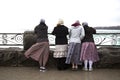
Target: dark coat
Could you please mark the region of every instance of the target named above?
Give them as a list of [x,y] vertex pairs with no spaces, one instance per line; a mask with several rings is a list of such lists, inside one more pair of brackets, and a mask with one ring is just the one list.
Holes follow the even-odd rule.
[[55,44],[58,44],[56,45],[60,44],[61,45],[68,44],[67,34],[68,35],[69,34],[68,29],[66,26],[62,25],[57,25],[52,32],[53,36],[54,34],[56,38],[55,39]]
[[93,34],[96,34],[96,30],[94,28],[87,26],[83,26],[83,27],[85,31],[85,36],[82,41],[83,42],[94,42]]
[[37,38],[37,42],[43,42],[46,41],[44,42],[48,41],[48,28],[46,24],[45,23],[41,23],[35,27],[34,32],[36,34]]

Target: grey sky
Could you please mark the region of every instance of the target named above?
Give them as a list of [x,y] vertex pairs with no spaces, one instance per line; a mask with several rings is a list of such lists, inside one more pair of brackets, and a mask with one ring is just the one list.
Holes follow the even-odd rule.
[[65,25],[69,26],[68,27],[76,20],[80,20],[80,22],[86,21],[88,22],[90,26],[113,26],[120,25],[120,0],[0,0],[0,27],[3,29],[0,29],[0,32],[23,32],[27,30],[33,30],[36,25],[39,24],[40,19],[43,18],[46,20],[46,23],[49,27],[49,29],[53,29],[54,26],[56,26],[58,19],[61,18],[64,20]]

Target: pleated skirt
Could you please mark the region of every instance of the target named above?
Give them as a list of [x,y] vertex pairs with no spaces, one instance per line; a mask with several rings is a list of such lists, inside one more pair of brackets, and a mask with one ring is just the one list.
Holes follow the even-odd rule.
[[81,44],[79,43],[75,43],[73,42],[69,44],[67,57],[66,60],[66,62],[64,63],[68,64],[72,63],[77,64],[81,64],[80,59],[80,50]]

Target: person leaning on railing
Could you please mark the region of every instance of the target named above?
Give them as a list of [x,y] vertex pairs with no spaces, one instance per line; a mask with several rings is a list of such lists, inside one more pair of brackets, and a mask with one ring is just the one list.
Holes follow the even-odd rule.
[[53,57],[56,59],[57,67],[58,70],[66,70],[68,67],[67,63],[66,65],[65,63],[67,52],[68,46],[68,42],[67,35],[69,34],[68,29],[64,24],[63,20],[61,18],[58,22],[58,23],[54,28],[52,32],[52,35],[55,35],[55,50],[53,54]]
[[[82,25],[85,31],[85,36],[82,41],[81,51],[80,60],[84,62],[84,66],[83,70],[88,71],[88,70],[91,71],[93,70],[93,66],[92,68],[93,62],[97,62],[99,59],[99,58],[96,46],[94,42],[93,35],[94,34],[96,34],[96,30],[94,28],[90,27],[89,27],[87,22],[83,22]],[[88,69],[88,65],[89,63],[89,67]]]
[[28,59],[30,57],[35,60],[39,62],[40,70],[41,71],[45,72],[46,70],[46,64],[48,60],[49,54],[49,48],[48,33],[48,27],[45,23],[45,20],[43,19],[41,19],[40,24],[35,27],[34,31],[37,37],[37,43],[33,45],[32,44],[32,48],[31,46],[25,53],[25,55]]

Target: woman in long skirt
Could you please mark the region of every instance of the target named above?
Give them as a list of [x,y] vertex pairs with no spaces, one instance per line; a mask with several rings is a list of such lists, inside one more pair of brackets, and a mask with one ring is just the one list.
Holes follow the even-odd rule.
[[37,43],[36,43],[29,48],[25,53],[25,55],[28,59],[30,57],[35,60],[39,62],[40,70],[41,71],[43,71],[43,73],[46,69],[46,64],[48,60],[49,54],[49,46],[48,35],[47,30],[48,28],[46,24],[45,25],[45,20],[43,19],[41,19],[41,21],[39,25],[35,27],[34,31],[37,37]]
[[97,54],[97,49],[94,42],[93,35],[94,33],[95,35],[96,31],[94,28],[90,27],[89,27],[87,22],[83,22],[82,24],[84,28],[85,32],[85,36],[83,40],[82,41],[81,53],[80,60],[84,62],[84,66],[83,70],[88,71],[88,70],[91,71],[93,70],[93,66],[92,68],[94,62],[97,62],[99,59],[98,52]]
[[68,42],[67,35],[69,34],[68,29],[64,24],[63,20],[61,18],[58,22],[57,26],[53,28],[55,29],[52,31],[53,36],[54,34],[55,36],[55,50],[53,54],[53,56],[56,60],[57,68],[59,70],[64,70],[68,68],[68,65],[66,64],[65,63],[67,53],[68,49]]
[[73,25],[72,23],[72,28],[70,30],[70,38],[69,43],[68,52],[66,60],[67,65],[68,64],[72,64],[72,70],[77,70],[78,68],[79,63],[80,65],[80,51],[81,41],[83,38],[85,34],[84,35],[84,30],[82,26],[81,27],[79,21],[76,21]]

